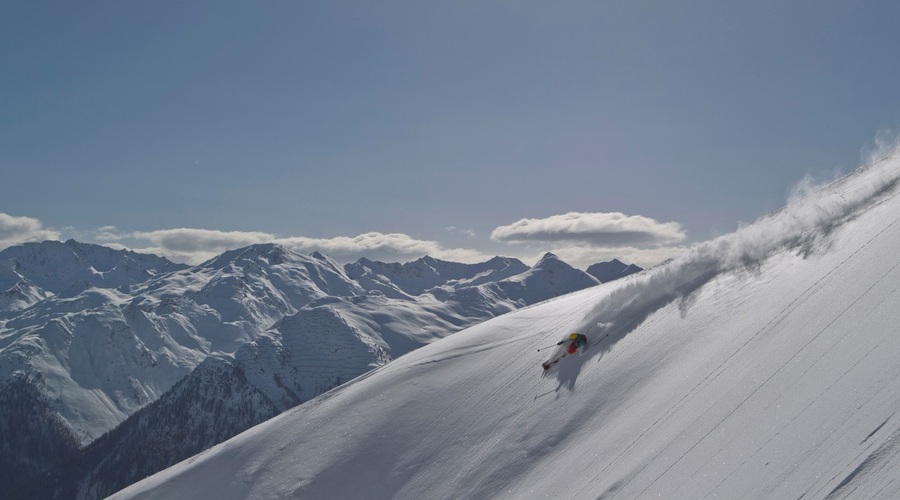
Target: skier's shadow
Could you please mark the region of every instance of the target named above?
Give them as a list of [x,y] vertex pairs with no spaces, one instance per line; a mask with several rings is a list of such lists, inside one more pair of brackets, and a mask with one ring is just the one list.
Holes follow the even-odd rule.
[[[568,357],[558,364],[559,368],[557,378],[559,383],[556,389],[557,395],[563,387],[570,392],[574,391],[578,377],[588,360],[594,360],[598,362],[616,344],[641,325],[650,314],[679,297],[667,295],[661,298],[653,299],[625,308],[623,312],[617,314],[618,321],[606,320],[602,314],[589,314],[580,330],[586,331],[589,343],[593,342],[586,353]],[[680,296],[683,302],[688,301],[694,289],[688,289],[685,296]],[[627,300],[626,303],[633,304],[634,300]],[[601,312],[605,312],[604,308],[599,308]]]
[[599,339],[594,340],[598,343],[592,346],[585,354],[578,354],[569,356],[556,365],[558,368],[556,372],[556,376],[558,384],[554,391],[558,394],[561,389],[567,389],[570,393],[574,391],[577,380],[582,370],[589,360],[594,360],[597,362],[612,348],[612,342],[617,341],[625,336],[628,333],[622,329],[610,329],[605,331],[601,330]]
[[577,380],[584,364],[587,360],[589,356],[570,356],[558,365],[557,377],[558,385],[555,390],[558,394],[561,389],[566,389],[570,392],[574,391]]

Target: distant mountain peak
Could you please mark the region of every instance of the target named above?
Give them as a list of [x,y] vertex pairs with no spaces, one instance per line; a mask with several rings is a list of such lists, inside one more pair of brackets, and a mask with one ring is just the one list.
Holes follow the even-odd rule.
[[533,267],[533,269],[555,268],[560,266],[565,267],[571,267],[552,252],[546,252],[541,258]]
[[207,267],[221,269],[238,262],[243,259],[253,260],[264,257],[268,259],[275,255],[275,260],[285,256],[286,250],[278,244],[270,243],[260,243],[226,251],[210,260],[200,264],[200,267]]
[[617,259],[612,259],[611,261],[594,264],[587,268],[586,272],[600,281],[604,283],[609,282],[644,270],[633,264],[626,264]]
[[346,265],[345,269],[350,277],[356,280],[362,280],[371,285],[377,284],[380,290],[391,295],[391,290],[412,296],[420,295],[451,283],[455,286],[461,286],[465,284],[475,285],[489,281],[502,279],[527,271],[528,267],[516,259],[497,257],[482,263],[468,264],[445,261],[427,255],[416,260],[404,264],[396,263],[384,263],[362,258],[355,263]]
[[174,263],[162,257],[150,254],[140,254],[133,251],[80,242],[71,239],[64,242],[50,240],[37,243],[27,243],[0,250],[0,290],[6,290],[22,279],[48,292],[59,293],[79,281],[86,281],[95,286],[107,288],[117,288],[143,282],[155,275],[182,269],[189,266]]

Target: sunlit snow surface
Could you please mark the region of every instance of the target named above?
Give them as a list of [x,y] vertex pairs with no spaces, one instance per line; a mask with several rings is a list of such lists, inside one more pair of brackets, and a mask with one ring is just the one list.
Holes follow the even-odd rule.
[[[681,257],[644,273],[507,314],[422,348],[122,492],[115,498],[622,498],[899,498],[900,494],[900,199],[897,195],[900,161],[895,155],[840,180],[731,235],[696,246]],[[588,330],[595,343],[584,355],[568,357],[546,374],[539,365],[546,357],[536,349],[556,343],[565,333]]]

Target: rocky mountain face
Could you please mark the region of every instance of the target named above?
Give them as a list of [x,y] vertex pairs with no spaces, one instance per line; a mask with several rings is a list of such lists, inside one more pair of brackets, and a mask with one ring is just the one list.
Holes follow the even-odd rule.
[[[481,264],[457,264],[427,257],[405,264],[387,264],[365,260],[343,266],[321,254],[301,255],[277,245],[258,245],[231,251],[192,268],[159,258],[70,241],[23,245],[0,252],[0,395],[12,396],[26,390],[32,403],[41,431],[28,430],[27,459],[4,454],[0,470],[23,463],[22,484],[40,484],[27,478],[54,476],[47,491],[89,498],[105,495],[204,449],[410,351],[476,323],[543,300],[598,284],[598,280],[549,254],[532,268],[515,259],[497,257]],[[22,408],[0,405],[0,431],[21,428]],[[75,459],[79,467],[62,467]]]
[[65,498],[73,485],[71,471],[79,469],[81,454],[78,439],[54,409],[45,395],[41,393],[39,386],[22,374],[18,374],[0,383],[0,484],[5,498]]
[[65,498],[103,498],[119,489],[202,451],[278,414],[281,410],[248,380],[241,367],[230,358],[222,358],[214,355],[207,358],[188,376],[177,383],[159,399],[134,414],[123,424],[92,443],[81,455],[77,475],[69,484],[72,489],[65,490]]

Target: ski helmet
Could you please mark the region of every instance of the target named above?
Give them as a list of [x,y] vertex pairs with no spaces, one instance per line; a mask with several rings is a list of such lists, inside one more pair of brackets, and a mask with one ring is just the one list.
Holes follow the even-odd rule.
[[578,334],[577,333],[573,333],[568,337],[572,340],[577,340],[578,336]]

